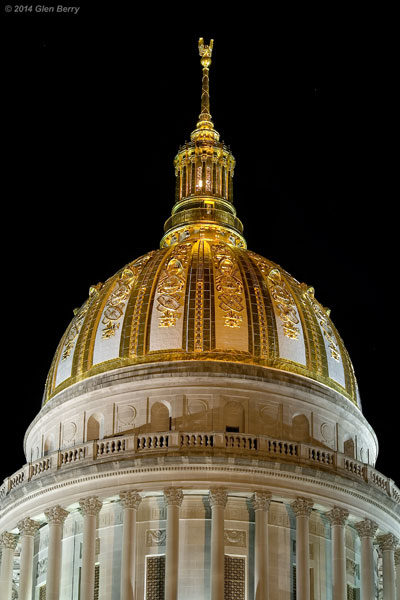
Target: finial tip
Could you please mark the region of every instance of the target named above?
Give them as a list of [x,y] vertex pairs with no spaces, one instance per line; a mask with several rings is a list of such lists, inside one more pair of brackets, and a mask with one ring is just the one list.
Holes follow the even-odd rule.
[[201,57],[201,63],[204,67],[208,68],[211,63],[211,58],[214,40],[212,38],[210,41],[209,45],[205,45],[204,43],[204,39],[203,38],[199,38],[199,53]]

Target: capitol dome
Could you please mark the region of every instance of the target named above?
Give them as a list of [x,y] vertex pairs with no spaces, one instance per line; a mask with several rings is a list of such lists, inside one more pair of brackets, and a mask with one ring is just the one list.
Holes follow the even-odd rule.
[[166,222],[160,247],[126,264],[107,281],[90,286],[88,298],[77,310],[57,349],[48,374],[42,407],[26,431],[24,442],[26,464],[4,481],[0,489],[0,599],[51,600],[328,600],[394,600],[400,596],[400,566],[396,577],[395,552],[400,534],[400,491],[393,481],[375,470],[379,441],[363,414],[351,360],[326,308],[317,301],[313,287],[296,280],[279,265],[247,249],[242,226],[233,203],[233,179],[235,159],[214,128],[209,107],[209,72],[213,44],[199,40],[202,76],[201,114],[190,141],[181,146],[175,159],[176,189],[172,214]]
[[[183,226],[165,236],[160,250],[150,252],[125,266],[103,284],[92,286],[87,300],[76,313],[56,352],[46,385],[45,402],[67,387],[92,376],[131,365],[169,361],[208,360],[253,364],[297,374],[320,382],[337,391],[359,408],[360,402],[354,372],[344,345],[329,316],[329,312],[315,298],[313,288],[298,282],[278,265],[246,249],[242,238],[221,224],[217,209],[204,207],[201,223]],[[184,199],[205,205],[220,201],[214,196]]]

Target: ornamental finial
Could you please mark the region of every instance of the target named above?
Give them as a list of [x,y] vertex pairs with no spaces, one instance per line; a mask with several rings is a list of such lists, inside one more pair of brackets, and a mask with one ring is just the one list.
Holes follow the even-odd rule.
[[213,130],[213,124],[211,120],[209,90],[209,68],[211,64],[211,58],[213,46],[213,41],[211,38],[209,45],[204,45],[204,39],[200,37],[198,46],[199,48],[199,53],[201,57],[201,64],[203,68],[202,87],[201,107],[201,111],[197,125],[198,128],[204,130],[204,129]]
[[211,63],[211,60],[213,45],[214,40],[212,39],[211,38],[210,43],[208,46],[204,44],[204,39],[200,37],[198,46],[199,48],[199,53],[202,58],[201,59],[201,63],[203,67],[204,68],[208,68]]

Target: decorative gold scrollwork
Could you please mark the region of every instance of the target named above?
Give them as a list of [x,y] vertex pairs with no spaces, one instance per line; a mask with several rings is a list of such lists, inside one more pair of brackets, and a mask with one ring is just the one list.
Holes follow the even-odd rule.
[[104,327],[102,331],[102,339],[108,339],[114,336],[120,325],[119,321],[122,317],[125,304],[129,297],[132,289],[141,271],[150,258],[153,252],[151,252],[137,260],[133,263],[124,268],[120,275],[115,287],[106,304],[102,321]]
[[99,291],[103,285],[101,282],[96,285],[92,285],[89,290],[89,296],[80,309],[75,309],[74,312],[75,317],[74,318],[65,341],[64,347],[62,355],[62,360],[66,360],[70,355],[74,346],[75,341],[79,334],[85,317],[95,298],[97,298]]
[[214,264],[216,270],[215,287],[217,292],[221,292],[218,296],[219,306],[226,314],[224,320],[226,326],[234,328],[239,327],[242,320],[240,313],[244,310],[243,303],[243,287],[235,259],[228,246],[221,244],[212,245]]
[[294,299],[281,275],[280,269],[270,264],[262,257],[253,252],[249,252],[250,256],[254,259],[263,275],[267,284],[273,302],[277,310],[282,323],[284,335],[292,339],[298,339],[300,332],[299,328],[296,326],[299,322],[299,318]]
[[159,320],[159,327],[166,327],[175,326],[178,318],[182,315],[178,312],[183,303],[186,268],[190,251],[193,246],[189,243],[186,244],[182,244],[176,247],[168,259],[165,264],[158,284],[157,291],[160,295],[156,297],[157,303],[156,309],[162,314]]
[[303,292],[303,297],[308,299],[318,320],[324,335],[327,340],[331,355],[336,361],[340,362],[340,351],[332,328],[329,319],[330,309],[324,308],[320,304],[314,297],[314,288],[303,283],[301,285]]
[[285,282],[282,278],[279,269],[275,268],[271,268],[267,276],[267,284],[271,294],[274,303],[278,311],[283,327],[284,335],[292,339],[297,339],[299,335],[299,328],[296,326],[299,322],[296,306],[293,298],[289,291]]

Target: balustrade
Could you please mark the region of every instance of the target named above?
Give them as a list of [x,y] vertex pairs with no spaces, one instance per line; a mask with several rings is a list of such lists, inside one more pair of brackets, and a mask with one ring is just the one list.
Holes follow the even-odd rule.
[[261,457],[270,457],[275,460],[294,461],[299,464],[308,463],[346,475],[354,476],[370,484],[392,498],[396,503],[400,505],[400,490],[391,479],[387,478],[372,467],[338,452],[307,444],[275,439],[264,436],[254,436],[242,433],[200,432],[159,432],[137,435],[133,434],[100,440],[95,440],[69,448],[60,450],[26,465],[4,481],[0,488],[0,500],[4,499],[10,492],[31,480],[38,478],[49,471],[71,467],[81,461],[102,460],[119,455],[162,451],[167,452],[181,450],[190,451],[206,450],[210,452],[222,452],[224,448],[230,452],[247,453]]

